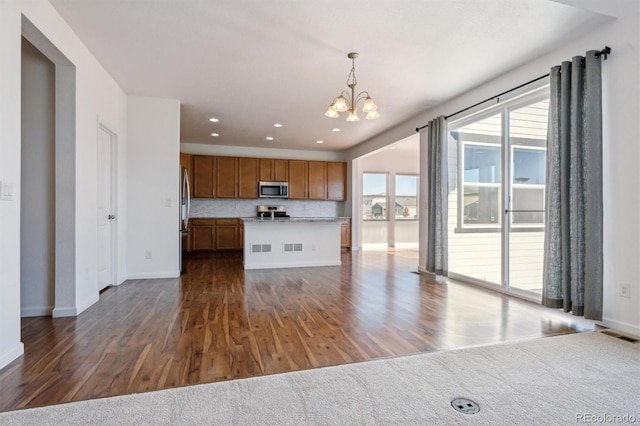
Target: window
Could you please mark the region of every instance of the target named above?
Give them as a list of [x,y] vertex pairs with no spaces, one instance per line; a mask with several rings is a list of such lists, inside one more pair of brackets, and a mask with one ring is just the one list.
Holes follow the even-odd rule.
[[417,197],[418,191],[418,176],[416,175],[397,174],[395,177],[396,203],[395,210],[395,220],[418,220],[418,201]]
[[388,220],[388,214],[387,209],[388,203],[388,173],[363,173],[363,220]]
[[546,170],[546,142],[548,109],[549,99],[525,105],[509,112],[509,120],[511,151],[511,223],[515,228],[522,227],[538,228],[543,226],[544,222]]
[[[502,113],[498,113],[469,123],[450,132],[458,141],[461,148],[460,160],[462,165],[460,175],[462,186],[459,197],[459,209],[458,228],[497,228],[501,227],[502,209],[501,205],[502,177]],[[511,183],[510,194],[511,224],[517,227],[543,226],[544,217],[546,158],[546,116],[548,108],[548,99],[510,111],[509,115],[510,131],[509,139],[511,146]]]
[[477,227],[492,227],[496,228],[500,226],[500,192],[502,180],[501,155],[501,113],[471,123],[455,130],[452,134],[459,142],[461,147],[461,173],[462,191],[460,191],[460,215],[459,222],[462,227],[470,228]]

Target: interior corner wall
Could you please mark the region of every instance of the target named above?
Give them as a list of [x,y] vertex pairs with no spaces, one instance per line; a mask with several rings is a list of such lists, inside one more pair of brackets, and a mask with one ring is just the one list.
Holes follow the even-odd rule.
[[0,182],[13,185],[13,200],[0,200],[0,271],[0,290],[2,294],[0,298],[0,369],[24,353],[24,347],[20,340],[21,315],[20,310],[20,261],[19,257],[20,243],[20,197],[19,186],[21,171],[20,163],[21,151],[21,18],[18,6],[14,3],[0,2],[0,76],[0,136]]
[[[20,1],[16,0],[0,1],[0,110],[0,180],[13,186],[12,200],[0,200],[0,290],[0,369],[23,353],[23,345],[20,340],[20,217],[21,189],[20,185],[21,167],[21,44],[24,18],[39,32],[33,36],[45,39],[50,49],[43,49],[29,37],[24,36],[56,65],[56,88],[59,74],[63,80],[73,80],[75,93],[56,93],[56,100],[73,106],[73,116],[65,121],[74,123],[72,128],[56,129],[56,142],[64,140],[66,149],[71,147],[64,159],[69,162],[71,190],[74,200],[70,208],[74,213],[67,234],[75,248],[63,266],[71,268],[70,299],[59,314],[76,315],[98,300],[97,281],[97,180],[96,171],[98,118],[118,135],[121,146],[126,146],[126,95],[47,0]],[[118,194],[119,217],[126,217],[126,195],[123,191]],[[126,149],[122,149],[119,165],[126,164]],[[120,256],[126,249],[123,238],[117,249]],[[119,181],[127,179],[123,169],[118,169]],[[69,66],[57,67],[65,60]],[[124,270],[124,265],[118,265],[118,270]]]
[[[637,165],[640,158],[640,129],[638,125],[640,114],[640,3],[636,1],[608,2],[607,7],[619,9],[617,14],[618,18],[595,28],[587,34],[558,45],[556,49],[472,90],[417,115],[411,119],[345,152],[347,161],[360,157],[413,134],[416,129],[439,115],[447,115],[538,77],[547,73],[551,67],[577,55],[584,55],[586,51],[611,46],[612,53],[602,65],[603,93],[603,124],[604,260],[604,271],[603,324],[625,332],[640,335],[640,252],[640,222],[637,215],[640,210],[640,173]],[[619,289],[620,283],[629,283],[631,297],[621,297]],[[427,244],[421,235],[420,246]]]
[[21,313],[22,317],[51,315],[54,307],[55,283],[55,119],[55,65],[30,43],[26,39],[22,39],[22,64],[21,75],[22,81],[21,134],[21,235],[20,258],[21,300]]
[[179,273],[179,205],[180,169],[179,164],[180,142],[180,105],[177,100],[132,96],[128,96],[128,122],[127,169],[128,189],[127,200],[128,222],[127,251],[128,279],[178,277]]

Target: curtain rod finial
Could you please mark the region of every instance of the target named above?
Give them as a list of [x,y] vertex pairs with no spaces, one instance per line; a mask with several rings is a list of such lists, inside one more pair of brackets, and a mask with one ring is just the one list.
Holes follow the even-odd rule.
[[611,54],[611,48],[608,46],[604,46],[606,47],[599,52],[598,51],[598,56],[603,55],[605,60],[607,60],[609,54]]

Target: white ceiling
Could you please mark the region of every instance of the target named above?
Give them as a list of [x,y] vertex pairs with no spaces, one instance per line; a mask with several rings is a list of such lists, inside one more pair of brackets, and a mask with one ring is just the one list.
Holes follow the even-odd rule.
[[[145,0],[49,0],[127,94],[178,99],[181,103],[181,141],[228,145],[339,151],[352,147],[421,112],[549,51],[562,39],[585,33],[604,20],[599,15],[547,0],[261,0]],[[377,104],[381,118],[373,121],[363,119],[357,123],[346,123],[344,113],[340,119],[326,118],[324,113],[334,97],[344,90],[351,64],[346,55],[351,51],[360,52],[360,57],[356,60],[357,90],[367,90]],[[219,118],[218,124],[207,121],[212,116]],[[274,128],[273,123],[283,123],[283,128]]]

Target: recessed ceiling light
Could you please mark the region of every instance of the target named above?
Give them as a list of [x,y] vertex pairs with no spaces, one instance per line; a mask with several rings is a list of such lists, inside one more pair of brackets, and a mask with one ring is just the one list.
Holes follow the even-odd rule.
[[216,137],[220,136],[219,135],[218,133],[211,133],[211,136]]
[[317,144],[320,144],[325,143],[321,140],[316,141]]
[[279,128],[283,127],[283,125],[279,123],[275,123],[274,126],[274,127]]
[[394,150],[397,148],[394,146],[389,147],[390,150]]
[[273,141],[274,139],[275,138],[269,136],[265,138],[267,139],[265,140]]
[[212,117],[208,119],[210,120],[208,121],[213,122],[217,122],[220,120],[214,117]]
[[334,132],[338,132],[341,130],[339,128],[335,128],[331,130]]

